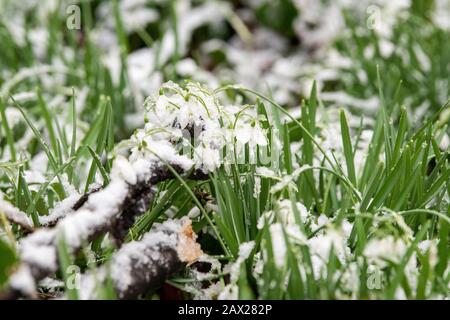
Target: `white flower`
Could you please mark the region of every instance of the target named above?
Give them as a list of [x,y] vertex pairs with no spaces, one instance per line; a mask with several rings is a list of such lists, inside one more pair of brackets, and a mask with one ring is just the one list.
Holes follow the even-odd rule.
[[194,153],[194,161],[196,164],[196,168],[202,168],[206,172],[211,172],[220,167],[221,163],[220,158],[220,154],[219,150],[213,149],[204,145],[205,144],[201,144],[195,148]]
[[385,259],[395,263],[399,263],[402,258],[406,252],[407,246],[404,241],[400,239],[396,239],[392,236],[388,236],[381,239],[371,239],[367,244],[365,248],[363,253],[368,259],[370,263],[376,264],[382,267],[386,266]]
[[131,136],[130,140],[133,147],[131,149],[131,157],[134,158],[145,157],[146,153],[146,152],[145,148],[148,144],[147,140],[148,138],[144,130],[138,130]]
[[[276,211],[278,215],[278,216],[284,224],[285,225],[294,225],[296,224],[295,215],[293,208],[293,204],[294,205],[292,201],[288,199],[284,199],[277,202]],[[295,204],[297,207],[297,209],[300,214],[300,218],[302,222],[305,222],[309,215],[309,214],[306,208],[302,203],[298,202]]]
[[[172,164],[177,164],[184,168],[194,167],[207,173],[216,170],[226,161],[221,158],[224,147],[229,146],[236,146],[238,150],[242,149],[244,143],[248,143],[250,147],[250,154],[254,156],[257,145],[264,146],[268,144],[265,132],[260,126],[253,106],[248,105],[241,107],[234,106],[223,107],[214,93],[196,83],[189,83],[183,88],[172,82],[168,82],[162,85],[158,96],[146,99],[144,106],[146,110],[145,128],[137,131],[131,140],[131,158],[134,162],[139,158],[150,161],[162,159]],[[250,121],[236,120],[236,114],[240,114],[245,109],[245,116],[250,116]],[[236,131],[230,128],[237,122],[238,139],[241,143],[234,144]],[[226,152],[227,157],[233,156],[235,149]]]
[[255,123],[252,127],[252,125],[248,123],[244,123],[235,129],[235,134],[237,141],[244,145],[244,144],[249,143],[250,146],[253,147],[257,145],[262,146],[267,146],[267,139],[264,130],[260,127],[258,123]]
[[183,97],[178,94],[175,94],[169,97],[165,95],[159,95],[155,102],[150,100],[146,102],[146,106],[150,108],[147,118],[148,122],[153,126],[164,127],[171,126],[175,118],[177,108],[181,108],[178,105],[184,101]]
[[321,273],[325,271],[331,250],[333,248],[333,254],[338,258],[340,262],[344,264],[346,260],[350,255],[351,252],[350,249],[347,245],[346,239],[342,230],[330,227],[322,234],[316,235],[308,240],[308,244],[311,255],[311,260],[312,260],[314,276],[317,278],[321,276]]
[[216,149],[220,149],[226,144],[227,140],[226,132],[224,132],[224,129],[220,127],[219,122],[209,120],[204,122],[202,130],[205,130],[199,135],[198,139],[211,148]]
[[324,234],[316,236],[308,240],[311,252],[319,257],[324,261],[328,260],[331,249],[333,247],[333,253],[338,257],[341,262],[344,262],[346,255],[350,253],[350,249],[347,247],[346,240],[343,234],[342,230],[336,229],[334,227],[330,227]]
[[178,115],[177,120],[182,130],[188,125],[194,123],[195,125],[199,125],[205,120],[209,118],[208,112],[207,112],[206,108],[199,99],[191,96],[188,101],[184,102],[181,106]]

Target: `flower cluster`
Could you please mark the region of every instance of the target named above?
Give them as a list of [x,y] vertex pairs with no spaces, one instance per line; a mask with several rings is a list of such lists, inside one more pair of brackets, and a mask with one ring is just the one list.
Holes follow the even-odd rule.
[[136,161],[140,159],[159,159],[165,162],[178,165],[186,172],[192,168],[201,170],[205,173],[212,172],[224,163],[228,163],[241,159],[247,145],[253,160],[258,147],[266,147],[268,144],[267,131],[261,127],[261,116],[257,114],[254,106],[246,105],[242,106],[228,105],[221,104],[217,94],[196,83],[187,83],[184,88],[172,82],[167,82],[161,88],[158,96],[147,98],[145,104],[146,112],[144,128],[137,130],[131,138],[131,152],[130,161]]

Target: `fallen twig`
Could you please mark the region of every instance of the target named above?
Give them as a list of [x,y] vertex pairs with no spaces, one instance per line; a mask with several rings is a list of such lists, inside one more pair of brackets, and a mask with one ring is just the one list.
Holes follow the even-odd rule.
[[[39,216],[39,222],[42,227],[50,227],[56,225],[57,222],[69,214],[74,212],[81,208],[88,199],[90,195],[101,189],[98,188],[94,188],[82,195],[72,195],[59,202],[55,208],[46,216]],[[5,214],[7,220],[20,226],[25,234],[33,233],[36,229],[31,218],[24,212],[20,210],[8,202],[0,198],[0,208]]]
[[79,294],[81,299],[95,299],[97,284],[106,282],[109,276],[119,299],[134,299],[152,289],[156,289],[161,286],[168,277],[178,271],[183,267],[196,261],[203,254],[196,240],[196,235],[191,228],[191,221],[187,218],[179,220],[170,220],[160,225],[155,225],[153,229],[144,236],[141,241],[134,241],[126,244],[112,256],[111,265],[101,267],[100,269],[82,276]]
[[[135,169],[124,157],[118,157],[114,163],[110,184],[103,189],[90,195],[85,204],[76,211],[58,222],[53,228],[41,228],[20,241],[20,250],[21,264],[18,270],[10,277],[10,290],[24,296],[33,297],[37,282],[58,271],[57,246],[58,237],[62,235],[70,252],[75,254],[84,244],[96,239],[99,235],[109,232],[115,237],[116,242],[120,245],[136,218],[147,210],[152,196],[151,186],[172,177],[171,172],[162,166],[166,165],[147,162],[148,170],[137,173]],[[174,168],[181,173],[182,168],[173,163]],[[137,165],[142,169],[142,162]]]

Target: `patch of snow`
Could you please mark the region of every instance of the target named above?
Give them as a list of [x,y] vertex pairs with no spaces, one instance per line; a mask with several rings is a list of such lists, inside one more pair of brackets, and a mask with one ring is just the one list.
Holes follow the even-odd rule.
[[32,297],[36,291],[36,285],[34,279],[28,266],[22,266],[9,278],[9,286],[13,289],[27,294]]

